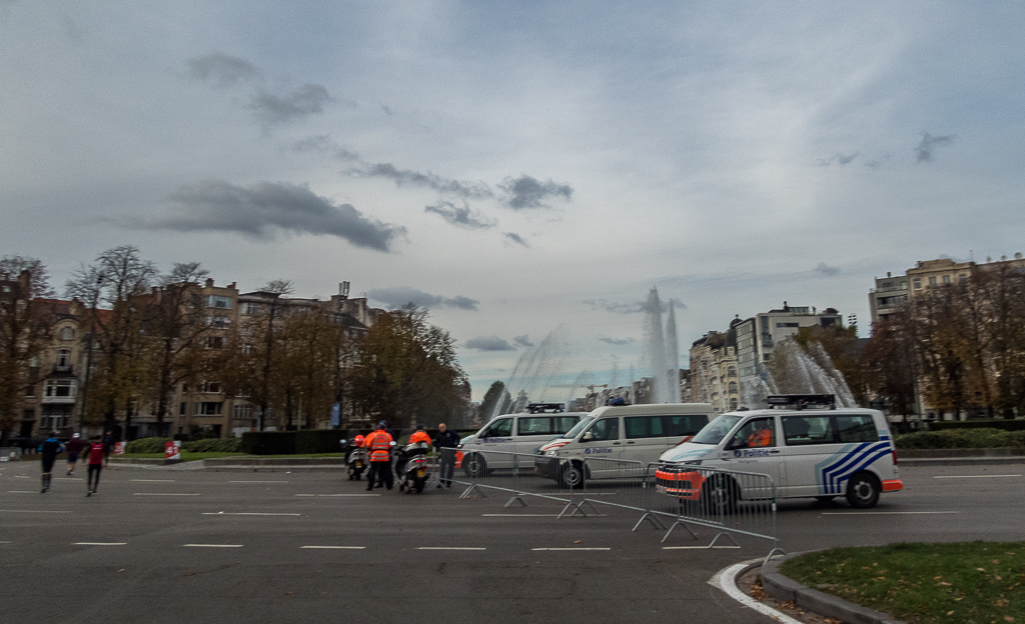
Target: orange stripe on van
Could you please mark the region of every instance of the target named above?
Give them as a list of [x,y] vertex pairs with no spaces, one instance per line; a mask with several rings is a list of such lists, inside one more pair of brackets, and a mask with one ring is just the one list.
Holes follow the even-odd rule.
[[882,488],[883,492],[888,492],[902,490],[904,485],[900,479],[896,479],[894,480],[884,480],[882,483]]

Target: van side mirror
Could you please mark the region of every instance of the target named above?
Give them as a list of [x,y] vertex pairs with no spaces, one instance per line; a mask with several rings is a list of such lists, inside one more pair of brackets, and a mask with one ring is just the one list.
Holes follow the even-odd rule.
[[594,434],[589,431],[584,433],[581,439],[583,441],[592,441],[594,438]]

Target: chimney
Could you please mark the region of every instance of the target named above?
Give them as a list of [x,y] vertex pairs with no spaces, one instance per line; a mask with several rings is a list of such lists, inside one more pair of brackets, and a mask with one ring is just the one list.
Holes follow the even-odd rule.
[[236,289],[236,282],[233,282],[226,288],[231,289]]
[[205,282],[205,287],[208,288],[213,288],[214,284],[214,280],[212,278],[208,278]]
[[891,276],[891,272],[887,272],[887,278],[890,278]]

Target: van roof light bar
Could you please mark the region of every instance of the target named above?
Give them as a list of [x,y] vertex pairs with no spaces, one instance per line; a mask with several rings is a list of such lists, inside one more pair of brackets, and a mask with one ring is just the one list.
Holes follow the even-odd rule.
[[544,413],[559,413],[565,411],[565,405],[562,403],[530,403],[527,407],[528,412],[533,414]]
[[831,409],[836,409],[835,395],[829,394],[790,394],[786,395],[769,395],[766,400],[770,408],[787,407],[791,407],[799,410],[813,407]]

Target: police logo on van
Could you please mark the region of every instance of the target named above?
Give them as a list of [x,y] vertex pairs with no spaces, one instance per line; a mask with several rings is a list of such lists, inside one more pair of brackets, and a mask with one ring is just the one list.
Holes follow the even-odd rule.
[[584,451],[585,454],[607,454],[612,452],[612,449],[606,448],[595,448],[587,447]]
[[770,451],[762,449],[738,449],[733,452],[735,458],[768,457]]

